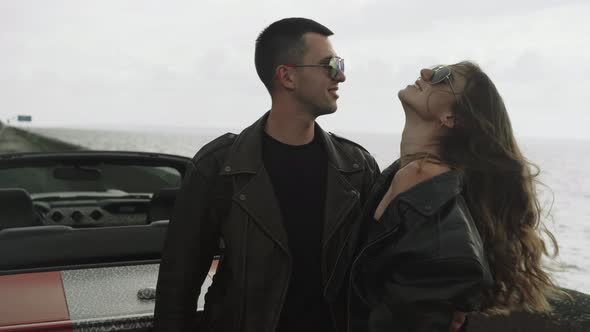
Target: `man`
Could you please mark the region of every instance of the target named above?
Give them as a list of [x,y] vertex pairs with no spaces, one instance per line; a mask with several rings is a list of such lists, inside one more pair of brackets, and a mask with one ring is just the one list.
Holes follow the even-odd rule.
[[[272,109],[238,136],[227,134],[202,147],[189,164],[169,227],[158,280],[155,314],[155,330],[167,332],[193,330],[210,331],[345,331],[347,307],[344,293],[347,288],[346,273],[351,263],[356,245],[353,243],[360,224],[362,206],[379,172],[378,166],[369,153],[354,143],[324,132],[314,120],[319,116],[333,113],[337,110],[338,87],[345,79],[343,60],[336,55],[328,38],[333,33],[323,25],[305,18],[288,18],[273,23],[262,32],[256,42],[255,61],[257,73],[271,95]],[[219,250],[220,238],[223,243],[222,259],[206,296],[203,318],[197,325],[194,321],[197,298],[213,257]]]

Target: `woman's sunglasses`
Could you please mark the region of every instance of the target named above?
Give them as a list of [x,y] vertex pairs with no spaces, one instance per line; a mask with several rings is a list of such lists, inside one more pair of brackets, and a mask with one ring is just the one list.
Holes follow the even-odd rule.
[[344,59],[339,57],[331,57],[327,63],[319,64],[285,64],[285,66],[292,67],[323,67],[328,69],[329,75],[332,79],[336,79],[339,73],[344,73]]
[[446,81],[449,85],[454,96],[458,100],[457,94],[456,94],[452,84],[451,76],[453,71],[448,67],[443,65],[438,65],[431,69],[432,73],[431,77],[429,78],[427,82],[432,85],[442,83],[440,82]]

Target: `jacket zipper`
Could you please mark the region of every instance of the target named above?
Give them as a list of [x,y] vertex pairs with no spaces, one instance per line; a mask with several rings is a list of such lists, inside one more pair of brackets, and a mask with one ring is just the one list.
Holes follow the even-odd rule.
[[238,321],[237,329],[238,331],[242,330],[242,319],[245,314],[246,306],[246,296],[245,292],[247,284],[247,268],[246,270],[247,264],[247,233],[249,221],[248,219],[244,228],[242,242],[243,240],[243,247],[244,249],[242,253],[243,255],[243,265],[242,269],[243,273],[243,277],[242,300],[242,306],[240,311],[240,315]]
[[[345,246],[344,244],[340,250],[340,251],[335,264],[335,267],[330,277],[326,283],[326,285],[324,288],[324,298],[326,298],[328,286],[333,278],[335,274],[336,266],[337,265],[339,261]],[[338,328],[334,312],[333,306],[330,302],[329,306],[332,317],[332,322],[336,330],[338,329]],[[346,244],[352,232],[351,230],[345,239],[344,243]]]
[[[283,288],[283,290],[279,307],[277,314],[275,314],[272,331],[276,330],[276,329],[284,303],[285,296],[287,291],[288,291],[292,269],[292,265],[290,253],[288,253],[289,263],[289,271],[287,276],[287,280],[286,287]],[[242,311],[240,315],[238,327],[239,331],[242,327],[242,318],[245,312],[246,304],[246,297],[242,293]],[[243,265],[244,271],[246,271],[247,259],[247,255],[244,249],[244,254]],[[244,281],[243,290],[247,289],[247,284],[246,275],[244,272]],[[246,241],[247,228],[244,232],[244,243],[245,250],[246,248]]]
[[[326,297],[328,286],[333,279],[336,271],[336,267],[341,257],[352,232],[352,229],[347,235],[345,239],[341,248],[340,249],[334,265],[334,269],[332,271],[325,284],[323,294],[324,292],[324,298]],[[337,325],[333,307],[330,303],[329,306],[332,318],[332,322],[336,330],[337,329]],[[346,215],[358,204],[359,200],[357,199],[354,204],[349,204],[347,209],[342,215]],[[327,260],[322,256],[324,262]],[[323,256],[325,255],[322,253]]]
[[335,315],[333,306],[330,303],[329,307],[331,315],[333,327],[334,327],[334,331],[338,331],[338,326],[336,322],[336,317]]
[[285,296],[288,290],[290,284],[290,280],[292,272],[292,264],[291,259],[292,261],[290,254],[289,255],[289,267],[288,271],[286,287],[283,288],[283,292],[282,293],[278,311],[274,318],[273,327],[270,331],[275,331],[277,327],[280,316],[281,315],[283,306],[284,306]]
[[[348,241],[352,232],[351,230],[346,237],[343,243],[344,243],[340,249],[334,266],[336,267],[336,266],[339,261],[341,257]],[[335,274],[335,267],[332,271],[332,272],[326,282],[326,287],[324,287],[324,296],[326,296],[327,287],[333,279]],[[345,214],[346,214],[355,206],[350,206],[348,210],[347,210]]]

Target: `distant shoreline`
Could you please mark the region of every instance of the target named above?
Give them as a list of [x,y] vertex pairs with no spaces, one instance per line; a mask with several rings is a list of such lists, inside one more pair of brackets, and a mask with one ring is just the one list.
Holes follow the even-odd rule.
[[[220,135],[228,132],[239,133],[245,128],[231,127],[199,127],[177,126],[134,126],[112,125],[80,126],[36,125],[29,124],[25,125],[12,125],[26,130],[30,129],[34,130],[39,129],[60,130],[58,129],[71,130],[105,131],[128,132],[150,132],[155,131],[167,133],[191,133],[212,134],[219,133]],[[325,131],[333,132],[344,137],[367,136],[387,137],[400,138],[402,133],[376,131],[348,130],[342,130],[334,129],[324,125],[320,124]],[[580,137],[544,136],[516,135],[518,141],[528,142],[533,141],[565,141],[588,142],[590,145],[590,138]]]

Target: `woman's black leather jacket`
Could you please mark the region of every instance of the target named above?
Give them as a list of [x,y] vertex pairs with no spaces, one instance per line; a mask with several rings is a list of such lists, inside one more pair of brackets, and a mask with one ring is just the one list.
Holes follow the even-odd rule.
[[[366,240],[352,266],[350,283],[353,293],[351,307],[368,311],[368,331],[449,331],[454,311],[474,311],[480,308],[482,290],[492,285],[493,281],[485,255],[482,241],[462,194],[462,173],[454,169],[420,183],[395,197],[386,209],[378,222],[373,219],[373,214],[399,167],[399,160],[382,172],[367,203],[366,218],[368,226],[364,236]],[[353,309],[350,316],[360,317]],[[362,303],[354,303],[355,298]]]

